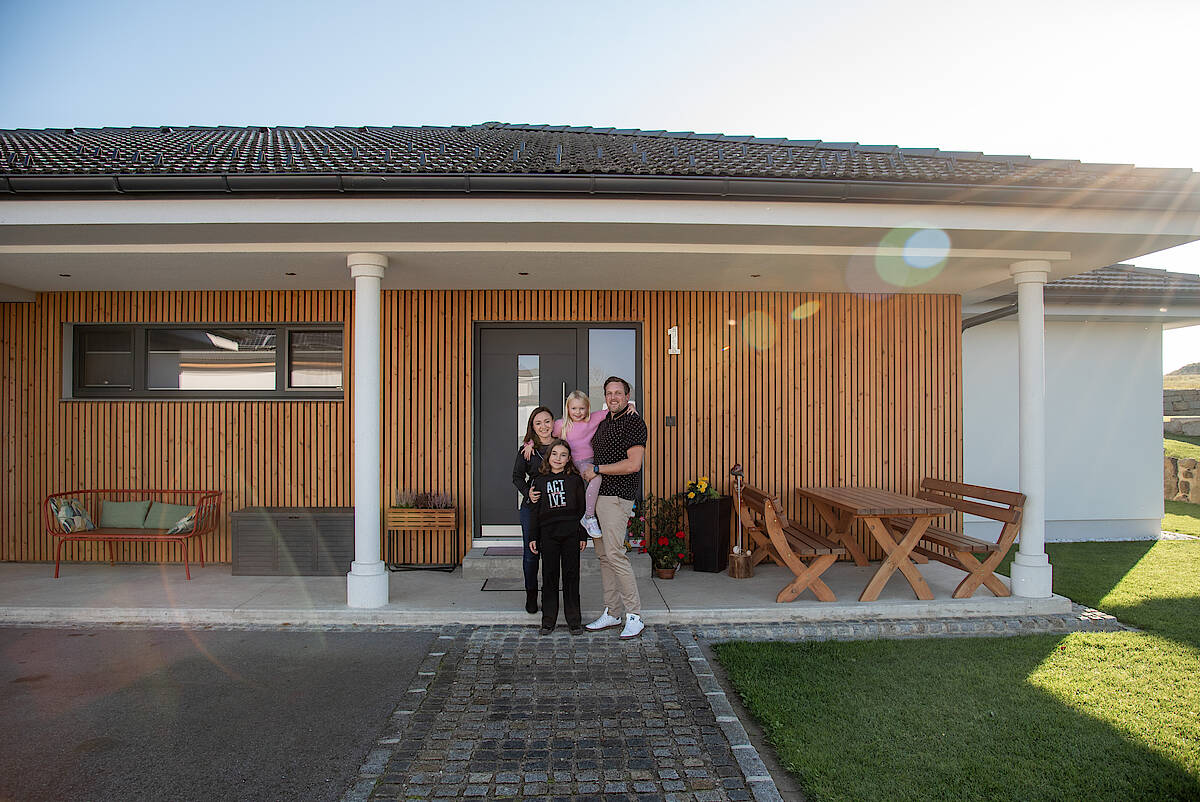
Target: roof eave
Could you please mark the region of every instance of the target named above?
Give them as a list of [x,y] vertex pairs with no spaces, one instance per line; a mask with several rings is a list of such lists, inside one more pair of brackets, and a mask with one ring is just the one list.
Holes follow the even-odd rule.
[[1150,190],[1036,187],[903,182],[706,176],[660,176],[597,174],[412,174],[308,173],[304,174],[218,173],[214,174],[60,175],[0,175],[0,193],[8,196],[61,195],[176,195],[376,193],[449,194],[461,193],[686,197],[726,199],[922,203],[1050,207],[1068,205],[1074,208],[1200,212],[1200,183],[1192,179],[1169,188]]
[[[1113,289],[1088,291],[1080,289],[1058,290],[1047,286],[1044,290],[1044,304],[1084,304],[1100,306],[1124,306],[1142,304],[1150,305],[1193,304],[1200,305],[1200,290],[1161,291],[1155,290],[1117,290]],[[1016,302],[1016,293],[1010,293],[987,300],[984,304],[1010,304]]]

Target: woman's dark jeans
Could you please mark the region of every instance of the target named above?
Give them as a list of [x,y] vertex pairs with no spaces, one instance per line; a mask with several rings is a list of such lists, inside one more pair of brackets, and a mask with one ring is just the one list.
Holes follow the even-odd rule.
[[523,537],[523,562],[524,584],[527,591],[538,591],[538,585],[539,555],[533,553],[529,547],[532,537],[532,514],[533,508],[532,504],[526,503],[520,507],[519,514]]

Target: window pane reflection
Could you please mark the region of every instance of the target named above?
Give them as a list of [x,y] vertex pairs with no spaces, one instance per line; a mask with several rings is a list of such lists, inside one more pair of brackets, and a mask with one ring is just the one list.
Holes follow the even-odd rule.
[[151,389],[210,390],[276,390],[276,333],[274,329],[150,329],[147,333],[147,386]]
[[636,374],[636,332],[631,329],[594,329],[589,330],[589,399],[593,410],[604,409],[604,397],[603,380],[610,376],[618,376],[626,380],[632,387]]
[[306,331],[289,333],[289,387],[342,387],[343,347],[343,336],[341,331]]
[[518,406],[517,442],[522,442],[526,434],[529,416],[536,407],[540,405],[540,355],[533,355],[519,355],[517,359],[517,382]]
[[83,387],[94,387],[132,388],[133,378],[132,335],[128,330],[88,332],[81,337],[82,355],[80,379]]

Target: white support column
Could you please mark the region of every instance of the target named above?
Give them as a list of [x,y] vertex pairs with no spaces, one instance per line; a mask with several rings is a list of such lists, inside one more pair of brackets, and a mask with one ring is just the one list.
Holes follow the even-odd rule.
[[1043,290],[1050,268],[1049,261],[1035,260],[1013,263],[1010,269],[1017,288],[1019,347],[1019,488],[1026,496],[1019,538],[1019,549],[1014,558],[1011,571],[1013,595],[1028,598],[1049,598],[1052,594],[1052,569],[1045,552],[1045,394],[1045,323]]
[[352,608],[380,608],[388,603],[388,575],[380,553],[381,513],[380,487],[381,483],[381,281],[388,263],[387,256],[370,253],[355,253],[348,256],[347,263],[355,285],[354,310],[354,352],[352,382],[354,428],[353,439],[355,524],[354,528],[355,558],[347,578],[347,604]]

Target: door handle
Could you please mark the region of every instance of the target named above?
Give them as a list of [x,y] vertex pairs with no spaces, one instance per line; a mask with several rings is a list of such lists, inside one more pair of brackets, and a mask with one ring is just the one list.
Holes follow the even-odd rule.
[[561,409],[563,410],[562,415],[566,416],[565,400],[566,394],[566,384],[565,380],[562,384],[562,404]]

